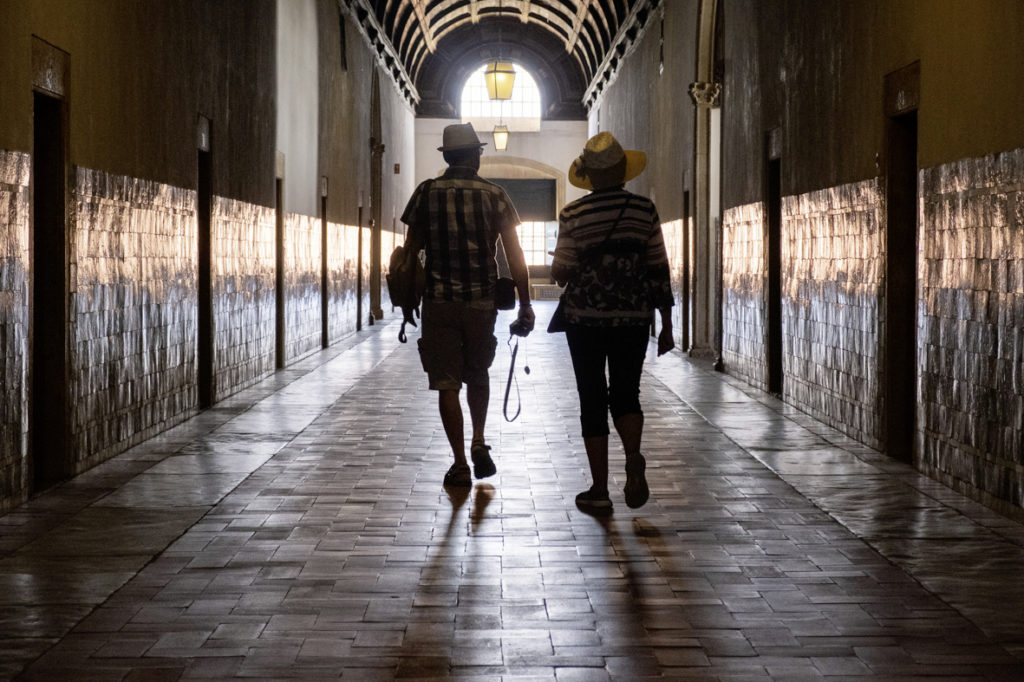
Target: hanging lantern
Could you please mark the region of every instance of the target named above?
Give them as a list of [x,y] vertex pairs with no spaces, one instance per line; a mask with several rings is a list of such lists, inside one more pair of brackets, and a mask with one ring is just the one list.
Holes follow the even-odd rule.
[[493,132],[494,147],[496,151],[505,151],[507,147],[509,135],[508,126],[499,124],[494,127]]
[[489,62],[485,71],[485,80],[489,98],[492,100],[506,100],[511,99],[515,76],[515,72],[513,64],[509,62],[497,61]]

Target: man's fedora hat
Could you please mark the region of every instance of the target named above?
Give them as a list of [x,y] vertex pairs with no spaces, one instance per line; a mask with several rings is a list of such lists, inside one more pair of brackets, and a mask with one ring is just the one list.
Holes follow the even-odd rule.
[[588,140],[581,155],[574,160],[568,171],[568,178],[571,184],[584,189],[598,189],[617,186],[639,175],[646,167],[646,153],[638,150],[625,150],[612,134],[606,131],[597,134]]
[[443,132],[443,142],[442,146],[437,148],[441,152],[473,148],[481,148],[487,144],[480,141],[471,123],[468,122],[463,124],[455,124],[446,126]]

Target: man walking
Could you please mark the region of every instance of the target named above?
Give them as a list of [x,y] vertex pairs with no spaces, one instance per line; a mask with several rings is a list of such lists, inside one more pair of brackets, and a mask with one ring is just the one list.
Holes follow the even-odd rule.
[[425,252],[426,287],[422,307],[422,333],[418,343],[421,362],[428,377],[430,390],[437,390],[441,420],[455,460],[443,479],[446,486],[469,486],[473,483],[465,454],[463,414],[459,394],[465,383],[472,426],[471,456],[475,478],[485,478],[497,472],[484,436],[489,396],[489,370],[498,344],[493,332],[497,314],[494,297],[497,268],[495,256],[500,235],[519,297],[518,320],[526,331],[532,331],[535,319],[530,303],[528,271],[515,228],[520,220],[504,189],[478,176],[483,146],[470,123],[446,126],[440,150],[449,168],[440,177],[423,182],[416,188],[401,217],[409,227],[405,243],[407,256],[405,267],[410,267],[422,248]]

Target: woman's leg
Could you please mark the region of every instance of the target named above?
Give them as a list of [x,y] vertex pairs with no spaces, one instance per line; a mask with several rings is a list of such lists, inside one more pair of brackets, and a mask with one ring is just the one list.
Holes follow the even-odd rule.
[[593,490],[600,492],[607,492],[608,466],[607,462],[609,429],[607,420],[608,400],[608,391],[605,371],[606,355],[600,335],[604,330],[591,330],[573,326],[566,333],[579,395],[581,427],[593,481]]
[[627,460],[633,455],[639,454],[642,437],[642,433],[644,421],[644,415],[641,413],[633,413],[623,415],[614,420],[614,425],[622,443]]
[[584,437],[584,443],[592,478],[592,490],[599,492],[608,492],[608,435],[600,436]]
[[624,327],[616,331],[614,342],[615,346],[609,354],[609,400],[615,427],[625,451],[627,480],[624,492],[628,507],[637,508],[645,504],[649,496],[649,492],[645,476],[646,462],[640,451],[644,418],[639,401],[639,385],[648,344],[647,327]]
[[609,403],[613,420],[627,454],[639,453],[643,424],[643,414],[639,399],[639,386],[648,345],[648,334],[646,326],[638,325],[608,329],[606,337],[610,346],[608,351]]

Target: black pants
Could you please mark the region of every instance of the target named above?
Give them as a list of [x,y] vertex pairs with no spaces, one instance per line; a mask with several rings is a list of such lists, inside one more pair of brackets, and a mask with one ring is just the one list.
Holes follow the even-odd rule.
[[649,326],[643,325],[615,327],[589,327],[570,325],[566,333],[580,400],[580,419],[584,438],[610,434],[607,417],[609,409],[613,420],[628,414],[642,414],[639,398],[639,384],[648,343]]

